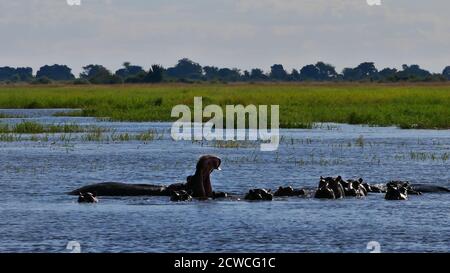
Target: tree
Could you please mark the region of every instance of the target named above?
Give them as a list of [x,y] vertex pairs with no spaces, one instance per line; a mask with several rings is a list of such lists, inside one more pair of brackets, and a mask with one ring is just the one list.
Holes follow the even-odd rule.
[[299,70],[293,69],[289,77],[291,79],[289,80],[295,81],[299,81],[300,79],[300,73],[297,71]]
[[102,65],[94,65],[93,64],[83,67],[83,71],[80,75],[81,78],[84,79],[88,80],[90,83],[95,84],[116,84],[121,83],[123,82],[122,78],[116,75],[112,75],[112,73]]
[[126,79],[130,77],[134,77],[141,73],[145,73],[144,69],[140,66],[131,65],[130,62],[124,62],[123,65],[124,68],[122,68],[116,71],[115,74],[116,75],[121,77],[121,78],[126,80]]
[[359,65],[355,68],[345,68],[343,71],[343,76],[344,80],[355,81],[368,80],[372,81],[378,78],[378,71],[375,66],[373,62],[364,62]]
[[34,84],[50,84],[52,83],[51,79],[47,78],[49,77],[43,76],[41,77],[39,77],[35,79],[35,80],[30,83]]
[[145,80],[146,82],[153,83],[158,83],[163,81],[163,77],[165,69],[162,66],[158,65],[154,64],[156,65],[152,65],[151,69],[149,71]]
[[395,77],[397,72],[397,69],[393,68],[385,68],[378,72],[380,80],[385,81],[395,81]]
[[232,69],[226,68],[221,68],[217,73],[220,80],[225,81],[239,81],[241,77],[241,75],[240,70],[236,68]]
[[16,67],[16,72],[15,74],[19,76],[20,80],[23,81],[27,82],[33,79],[33,69],[29,67],[18,67],[17,69]]
[[325,81],[337,79],[338,75],[338,74],[335,69],[335,67],[329,64],[327,64],[323,62],[319,62],[315,65],[318,71],[318,80],[323,81]]
[[201,79],[203,75],[203,71],[201,66],[199,64],[192,61],[189,59],[185,58],[180,60],[179,60],[176,66],[171,68],[167,68],[167,75],[170,77],[178,79]]
[[205,79],[209,81],[212,80],[217,80],[219,77],[219,68],[214,66],[206,66],[202,68],[205,74]]
[[250,73],[248,70],[244,70],[242,75],[241,78],[242,81],[250,81],[251,74]]
[[33,72],[32,68],[28,67],[22,67],[16,68],[10,67],[6,66],[8,67],[0,67],[0,81],[12,81],[16,82],[23,81],[30,81],[34,78],[32,74]]
[[364,79],[372,79],[376,77],[378,73],[378,71],[373,62],[365,62],[363,63],[362,63],[356,68],[359,72],[361,78]]
[[432,75],[429,71],[422,69],[421,69],[419,65],[413,65],[409,66],[405,64],[403,65],[402,66],[402,70],[396,73],[396,78],[397,80],[408,81],[423,81],[431,79]]
[[288,75],[286,71],[284,70],[283,65],[279,64],[274,64],[271,68],[270,78],[274,80],[283,81],[289,80],[288,79]]
[[309,65],[307,65],[301,68],[300,73],[300,80],[305,81],[314,81],[319,80],[320,76],[320,72],[318,68],[315,65],[311,64]]
[[252,68],[250,75],[250,79],[254,81],[264,81],[268,80],[268,77],[261,69],[255,68],[253,70]]
[[448,66],[443,70],[442,74],[444,77],[445,78],[448,80],[450,80],[450,66]]
[[58,81],[71,81],[75,79],[74,75],[71,72],[71,68],[65,65],[61,65],[55,64],[51,66],[47,65],[43,66],[37,71],[36,78],[43,78],[45,77],[51,80]]

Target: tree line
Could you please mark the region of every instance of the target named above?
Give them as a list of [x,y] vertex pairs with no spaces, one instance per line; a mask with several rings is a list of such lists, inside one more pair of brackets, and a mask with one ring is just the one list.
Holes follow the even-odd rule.
[[125,62],[121,68],[114,72],[101,65],[95,64],[85,65],[78,78],[72,73],[72,69],[65,65],[54,64],[42,66],[33,76],[33,69],[29,67],[0,67],[0,82],[7,83],[18,83],[23,82],[35,84],[49,84],[53,82],[61,82],[77,84],[115,84],[130,83],[195,82],[256,82],[269,81],[290,82],[342,82],[400,82],[405,81],[412,82],[445,81],[450,80],[450,66],[445,67],[442,73],[432,73],[422,68],[418,65],[403,65],[402,69],[388,68],[378,70],[373,62],[364,62],[353,68],[345,68],[339,74],[333,65],[322,62],[306,65],[299,69],[288,71],[280,64],[272,65],[269,73],[257,68],[242,71],[236,68],[221,68],[213,66],[203,66],[189,59],[185,58],[180,60],[174,67],[166,68],[160,65],[153,65],[147,70],[140,66]]

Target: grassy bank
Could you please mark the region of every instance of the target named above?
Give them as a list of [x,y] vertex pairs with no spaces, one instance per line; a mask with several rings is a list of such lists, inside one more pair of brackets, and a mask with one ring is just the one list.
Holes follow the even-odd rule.
[[202,96],[204,105],[211,104],[225,105],[230,104],[269,104],[280,104],[280,120],[282,127],[307,127],[313,122],[332,122],[375,125],[396,125],[402,128],[450,128],[450,85],[440,84],[421,85],[333,84],[320,85],[316,84],[256,84],[222,85],[186,85],[168,84],[165,85],[90,86],[0,86],[0,108],[82,108],[80,115],[112,118],[119,121],[171,121],[170,113],[173,106],[179,104],[193,105],[193,96]]

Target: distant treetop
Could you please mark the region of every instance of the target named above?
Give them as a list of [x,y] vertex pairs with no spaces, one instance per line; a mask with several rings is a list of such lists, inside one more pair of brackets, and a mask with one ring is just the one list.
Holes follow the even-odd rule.
[[104,66],[97,64],[90,64],[83,67],[83,71],[77,79],[71,72],[71,68],[66,65],[57,64],[41,66],[34,77],[32,68],[26,67],[19,68],[7,67],[0,67],[0,82],[33,82],[45,83],[54,81],[99,84],[135,83],[186,82],[217,81],[222,82],[252,82],[269,81],[292,82],[312,81],[321,82],[325,81],[374,82],[428,81],[450,81],[450,66],[445,67],[442,73],[432,73],[415,64],[410,65],[404,64],[400,70],[393,68],[385,68],[378,70],[374,62],[364,62],[352,68],[348,67],[343,69],[339,74],[333,65],[320,61],[315,64],[308,64],[288,72],[281,64],[275,64],[270,67],[270,71],[266,73],[261,68],[254,68],[249,71],[242,71],[237,68],[222,68],[214,66],[203,66],[187,58],[179,59],[175,66],[167,68],[154,64],[147,69],[137,65],[133,65],[129,62],[124,62],[122,67],[113,73]]

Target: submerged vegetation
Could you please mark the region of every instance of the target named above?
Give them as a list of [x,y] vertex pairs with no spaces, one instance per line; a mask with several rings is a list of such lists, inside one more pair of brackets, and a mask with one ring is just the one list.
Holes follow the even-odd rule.
[[102,118],[108,117],[115,121],[173,121],[177,119],[170,116],[172,107],[179,104],[185,104],[192,107],[194,96],[203,96],[203,104],[217,104],[221,106],[242,104],[269,105],[280,105],[280,126],[286,128],[312,128],[315,122],[331,122],[377,126],[398,126],[402,128],[429,128],[450,129],[450,85],[444,84],[410,85],[362,84],[236,84],[232,85],[218,84],[200,84],[196,85],[176,84],[165,84],[163,85],[82,86],[0,86],[0,108],[75,108],[83,110],[69,113],[69,115],[90,116]]

